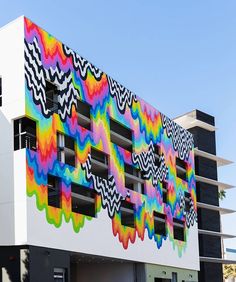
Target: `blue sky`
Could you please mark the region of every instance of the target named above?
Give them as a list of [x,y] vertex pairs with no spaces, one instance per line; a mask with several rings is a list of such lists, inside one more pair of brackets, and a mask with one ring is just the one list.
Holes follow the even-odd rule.
[[[25,1],[1,1],[0,20],[0,26],[23,14],[51,33],[87,59],[170,117],[174,117],[197,108],[216,116],[217,136],[217,151],[219,155],[236,162],[236,18],[236,1],[200,0],[196,1],[182,0],[177,1],[173,0],[128,0],[99,0],[82,1],[78,0],[64,1]],[[236,164],[219,169],[219,179],[232,184],[236,184]],[[223,217],[223,231],[236,234],[236,215]],[[223,201],[222,206],[236,209],[236,190],[227,192],[227,198]],[[236,240],[227,240],[225,243],[227,247],[236,248]]]

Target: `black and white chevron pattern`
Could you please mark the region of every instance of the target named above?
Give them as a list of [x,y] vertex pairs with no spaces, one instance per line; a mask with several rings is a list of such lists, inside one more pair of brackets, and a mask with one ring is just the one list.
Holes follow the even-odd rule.
[[102,71],[90,63],[85,59],[76,53],[71,49],[65,45],[63,43],[62,47],[64,52],[67,57],[71,57],[72,59],[74,69],[77,71],[79,70],[81,77],[84,80],[86,80],[88,71],[89,69],[90,71],[96,79],[97,81],[101,80],[103,73]]
[[190,210],[188,211],[186,211],[185,206],[186,204],[184,195],[181,192],[180,195],[180,209],[182,209],[185,217],[186,223],[187,228],[189,228],[194,225],[195,220],[197,223],[197,213],[194,209],[194,204],[192,198],[190,200]]
[[161,114],[161,118],[163,126],[165,129],[168,137],[172,139],[174,150],[178,152],[178,155],[181,160],[186,160],[189,158],[189,154],[193,147],[194,143],[193,137],[191,133],[184,129],[173,121],[167,117],[165,115]]
[[121,200],[123,200],[123,196],[117,191],[115,180],[113,176],[114,175],[109,175],[108,180],[92,174],[91,171],[91,155],[89,154],[86,162],[82,164],[82,169],[85,170],[85,174],[88,181],[92,180],[95,191],[101,196],[102,203],[102,207],[107,209],[109,217],[113,218],[115,214],[115,212],[119,212],[121,204]]
[[159,160],[160,166],[159,164],[159,168],[155,163],[154,147],[152,141],[151,142],[147,152],[142,152],[139,154],[133,153],[132,156],[132,160],[134,164],[134,165],[138,165],[140,169],[143,173],[143,177],[146,179],[150,179],[152,176],[152,183],[154,187],[157,186],[159,180],[161,182],[167,178],[168,172],[168,168],[165,163],[164,155],[162,154]]
[[72,75],[71,71],[66,72],[66,73],[61,70],[58,63],[54,68],[50,67],[49,69],[45,68],[42,63],[41,52],[38,42],[35,37],[32,43],[27,43],[25,40],[25,76],[28,89],[30,90],[33,96],[33,99],[36,104],[41,106],[42,113],[46,118],[50,117],[54,112],[46,107],[46,96],[45,92],[46,84],[46,80],[47,80],[58,86],[58,113],[63,121],[65,120],[67,116],[71,116],[72,105],[75,105],[77,108],[77,99],[80,95],[79,90],[74,87],[72,80]]
[[133,102],[137,102],[137,98],[136,95],[129,90],[127,89],[116,81],[111,78],[112,77],[107,76],[109,86],[110,94],[113,98],[116,97],[116,103],[119,110],[122,114],[124,114],[127,105],[130,109],[132,106]]

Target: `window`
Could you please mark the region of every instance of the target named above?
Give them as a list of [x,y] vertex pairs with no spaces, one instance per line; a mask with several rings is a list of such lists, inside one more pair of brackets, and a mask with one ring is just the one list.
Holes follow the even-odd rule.
[[176,272],[172,272],[172,282],[178,282],[178,276]]
[[153,213],[154,219],[154,230],[155,234],[166,236],[166,217],[165,215],[154,211]]
[[58,109],[58,90],[57,86],[52,83],[48,81],[46,81],[46,87],[45,91],[46,99],[46,105],[47,109],[54,113],[57,113]]
[[173,219],[173,223],[174,227],[173,225],[174,233],[174,239],[182,241],[186,240],[184,238],[184,222],[181,220],[175,218]]
[[91,171],[94,175],[101,177],[105,179],[108,179],[108,156],[104,153],[101,151],[91,148],[91,162],[92,166]]
[[134,204],[131,203],[126,201],[122,201],[120,209],[121,215],[121,224],[125,226],[127,226],[133,228],[135,227],[134,207]]
[[127,164],[124,164],[125,182],[125,187],[131,190],[133,190],[139,193],[144,193],[144,185],[145,181],[142,176],[142,172],[131,165]]
[[89,216],[94,217],[95,217],[95,191],[89,188],[73,183],[71,185],[71,192],[72,202],[71,200],[72,208],[72,212],[73,212]]
[[176,158],[176,171],[177,177],[183,179],[181,180],[187,181],[187,163],[182,160],[181,160],[178,158]]
[[0,108],[2,105],[2,77],[0,77]]
[[14,121],[14,150],[18,150],[20,149],[27,148],[35,151],[37,150],[36,131],[36,122],[26,117],[25,117],[15,120]]
[[54,268],[54,280],[52,281],[57,282],[65,282],[67,281],[66,274],[67,273],[66,269],[62,268]]
[[57,146],[58,160],[61,162],[75,167],[75,139],[67,135],[65,135],[61,133],[57,133]]
[[162,184],[162,195],[163,203],[167,203],[168,201],[168,183],[165,181],[163,181]]
[[128,128],[124,126],[112,119],[110,119],[110,134],[111,142],[131,152],[132,152],[132,131]]
[[60,178],[57,177],[49,174],[48,177],[48,205],[53,207],[60,208],[61,206],[61,189],[60,185],[61,183]]
[[83,127],[89,130],[91,130],[91,106],[87,103],[84,102],[80,100],[77,100],[77,104],[78,118],[78,124]]
[[161,149],[159,145],[155,144],[154,147],[154,152],[155,164],[158,168],[160,165],[160,159],[161,153]]
[[190,206],[191,200],[191,194],[187,192],[184,192],[185,202],[185,211],[188,212],[190,211],[191,205]]

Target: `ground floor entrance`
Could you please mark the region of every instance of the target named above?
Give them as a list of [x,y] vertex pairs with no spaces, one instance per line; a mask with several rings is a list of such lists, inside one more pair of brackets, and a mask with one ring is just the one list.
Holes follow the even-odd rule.
[[0,270],[1,268],[0,282],[75,282],[190,282],[188,281],[197,282],[197,272],[195,271],[173,268],[167,266],[153,265],[130,261],[105,257],[96,256],[53,249],[33,246],[5,246],[0,248]]

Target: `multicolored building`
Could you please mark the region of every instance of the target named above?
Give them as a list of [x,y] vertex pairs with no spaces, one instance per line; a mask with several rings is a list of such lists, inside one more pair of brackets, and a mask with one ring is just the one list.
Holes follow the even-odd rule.
[[44,30],[25,17],[21,17],[0,30],[1,45],[0,50],[1,101],[0,116],[1,131],[4,133],[0,139],[0,184],[0,224],[2,228],[0,233],[2,277],[3,281],[94,281],[98,282],[135,281],[197,281],[197,273],[199,266],[196,189],[194,166],[193,138],[192,134],[177,124]]

